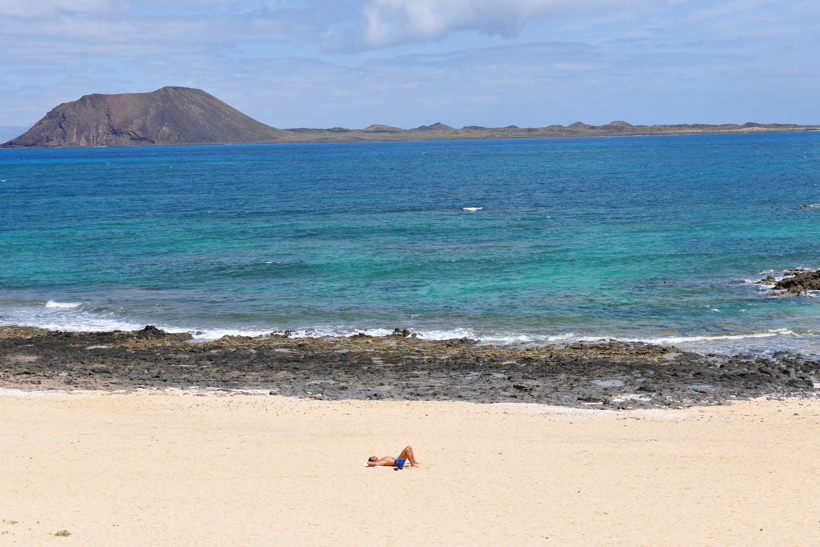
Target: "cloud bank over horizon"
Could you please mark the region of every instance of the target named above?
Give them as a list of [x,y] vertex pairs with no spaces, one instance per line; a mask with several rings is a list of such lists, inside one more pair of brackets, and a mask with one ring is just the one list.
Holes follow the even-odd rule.
[[820,87],[818,60],[820,5],[795,0],[539,0],[142,0],[0,0],[0,98],[0,126],[30,125],[55,106],[86,94],[150,91],[168,84],[201,88],[265,123],[279,127],[364,127],[374,122],[410,128],[439,121],[448,125],[539,126],[580,121],[599,124],[622,118],[632,123],[724,123],[765,122],[820,123],[815,103]]

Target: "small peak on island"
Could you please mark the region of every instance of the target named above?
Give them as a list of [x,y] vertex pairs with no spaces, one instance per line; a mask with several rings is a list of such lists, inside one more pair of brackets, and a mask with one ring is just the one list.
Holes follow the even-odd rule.
[[406,131],[400,128],[386,125],[378,124],[373,124],[365,128],[361,131],[372,132],[395,132]]
[[635,127],[624,121],[613,121],[608,124],[602,125],[597,127],[598,130],[610,132],[622,132],[627,131]]
[[423,125],[415,129],[415,131],[452,131],[455,129],[452,127],[438,122],[428,126]]
[[608,124],[607,123],[604,127],[608,126],[611,127],[621,127],[619,128],[628,127],[634,127],[629,123],[625,121],[619,121],[621,120],[617,121],[613,121]]

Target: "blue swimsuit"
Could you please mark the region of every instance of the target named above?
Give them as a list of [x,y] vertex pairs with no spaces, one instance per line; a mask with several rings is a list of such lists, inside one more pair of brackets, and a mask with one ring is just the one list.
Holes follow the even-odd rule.
[[405,465],[406,461],[406,459],[396,458],[395,461],[395,467],[400,468],[401,468]]

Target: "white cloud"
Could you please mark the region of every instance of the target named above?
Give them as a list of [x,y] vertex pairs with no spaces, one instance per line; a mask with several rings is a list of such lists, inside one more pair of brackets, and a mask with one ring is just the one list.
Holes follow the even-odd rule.
[[50,16],[60,13],[74,13],[97,14],[107,12],[120,3],[111,0],[0,0],[0,15],[22,17],[37,17]]
[[798,0],[593,0],[507,0],[506,4],[487,0],[160,0],[48,0],[30,2],[0,0],[0,69],[1,125],[32,123],[57,104],[91,93],[147,92],[167,84],[200,87],[265,122],[278,126],[359,127],[374,123],[411,127],[440,121],[452,125],[539,125],[582,121],[598,124],[621,118],[636,124],[669,121],[791,121],[814,124],[820,75],[814,53],[820,44],[820,5]]
[[145,0],[141,3],[154,6],[206,6],[224,4],[229,4],[236,3],[231,0]]
[[639,11],[647,10],[660,3],[658,0],[435,0],[369,0],[362,10],[367,22],[364,40],[369,47],[381,47],[416,41],[439,40],[456,31],[473,30],[489,34],[498,34],[507,38],[516,36],[528,20],[571,14],[594,14],[602,11],[619,10]]
[[92,58],[114,58],[127,59],[153,55],[189,53],[218,54],[247,42],[268,43],[304,43],[315,39],[321,29],[303,13],[293,10],[279,12],[263,13],[253,16],[229,14],[184,16],[180,15],[165,15],[92,16],[84,14],[61,14],[42,18],[0,17],[0,51],[5,52],[0,61],[0,72],[28,68],[35,64],[51,66],[72,64],[66,58],[73,55],[75,63]]

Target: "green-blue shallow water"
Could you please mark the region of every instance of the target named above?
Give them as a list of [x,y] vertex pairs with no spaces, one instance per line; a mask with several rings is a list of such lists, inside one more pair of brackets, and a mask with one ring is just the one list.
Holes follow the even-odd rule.
[[150,323],[169,330],[202,331],[201,337],[291,329],[310,335],[389,332],[395,327],[408,328],[430,338],[468,337],[497,342],[618,338],[668,342],[699,351],[771,351],[786,349],[820,355],[820,299],[814,297],[766,298],[767,288],[750,282],[792,267],[820,267],[820,205],[820,177],[820,132],[694,136],[72,149],[0,150],[0,322],[72,330],[139,328]]

